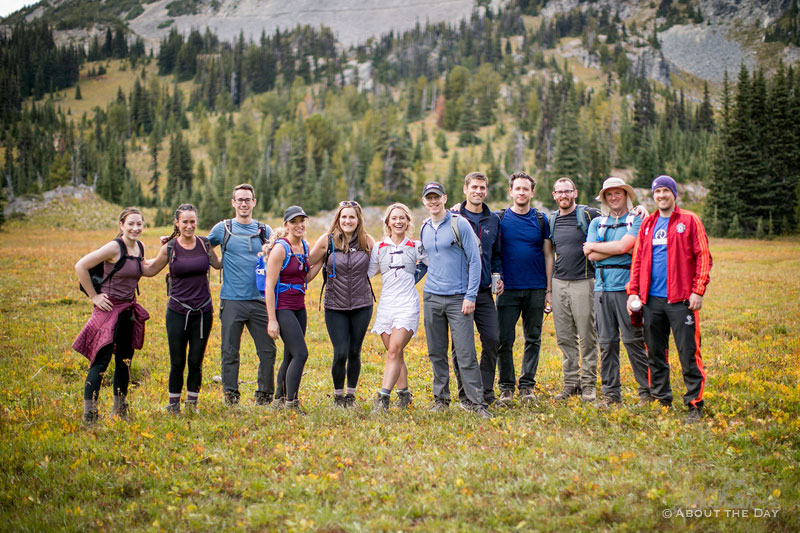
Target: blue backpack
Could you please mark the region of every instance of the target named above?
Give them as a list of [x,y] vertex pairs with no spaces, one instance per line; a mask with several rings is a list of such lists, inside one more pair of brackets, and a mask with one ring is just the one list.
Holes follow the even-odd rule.
[[[304,251],[303,254],[294,254],[289,243],[283,239],[277,239],[274,244],[279,244],[284,248],[285,256],[281,266],[281,272],[285,269],[293,256],[297,257],[302,269],[307,273],[309,269],[308,260],[309,249],[308,244],[304,239],[302,242]],[[262,255],[257,258],[255,270],[256,276],[256,283],[258,290],[263,297],[265,295],[267,255]],[[278,297],[280,293],[293,289],[300,290],[304,295],[307,287],[306,281],[302,284],[288,284],[280,282],[280,274],[275,288],[276,296],[276,307],[277,305]]]

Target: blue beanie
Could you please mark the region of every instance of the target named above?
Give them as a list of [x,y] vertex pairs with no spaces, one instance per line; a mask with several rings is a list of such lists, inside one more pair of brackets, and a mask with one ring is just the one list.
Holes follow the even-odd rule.
[[677,185],[675,181],[672,177],[665,175],[661,175],[654,179],[651,186],[651,192],[655,191],[658,188],[665,187],[669,189],[673,194],[676,200],[678,196],[677,191]]

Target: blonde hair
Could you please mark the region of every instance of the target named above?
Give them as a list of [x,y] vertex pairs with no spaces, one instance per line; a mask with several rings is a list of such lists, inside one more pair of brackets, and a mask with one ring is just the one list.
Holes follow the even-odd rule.
[[409,208],[404,204],[397,202],[392,204],[386,209],[384,217],[384,225],[383,232],[385,236],[391,235],[391,229],[389,225],[389,219],[393,210],[397,209],[401,210],[408,220],[408,227],[405,234],[408,236],[412,234],[414,230],[413,218],[412,217]]
[[[121,212],[118,218],[119,224],[123,224],[128,216],[132,214],[137,214],[143,217],[142,213],[138,208],[132,207],[125,207]],[[123,233],[120,229],[116,237],[117,238],[122,237]]]
[[261,256],[268,255],[273,247],[276,241],[281,238],[285,238],[288,234],[288,229],[284,226],[275,229],[271,235],[268,241],[262,245],[262,248],[258,255]]
[[369,252],[370,249],[366,231],[364,227],[364,219],[361,207],[358,202],[352,201],[342,201],[339,205],[327,234],[332,235],[334,248],[345,253],[349,253],[349,242],[344,241],[346,238],[339,224],[341,213],[345,208],[353,208],[357,216],[358,224],[356,230],[356,235],[360,246],[363,251]]

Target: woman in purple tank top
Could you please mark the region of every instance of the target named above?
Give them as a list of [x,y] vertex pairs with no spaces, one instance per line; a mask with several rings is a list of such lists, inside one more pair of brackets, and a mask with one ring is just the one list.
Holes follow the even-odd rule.
[[309,265],[308,248],[304,240],[307,216],[300,206],[290,206],[284,213],[284,226],[274,233],[266,269],[265,298],[268,317],[268,335],[275,340],[280,336],[284,344],[284,358],[278,373],[276,391],[276,408],[281,406],[301,412],[298,397],[299,386],[305,363],[308,357],[308,350],[304,339],[307,322],[307,316],[305,306],[305,290],[308,284],[320,270],[321,264]]
[[187,411],[196,412],[202,377],[202,366],[206,345],[213,321],[213,309],[208,280],[209,267],[220,268],[220,261],[206,238],[195,236],[198,220],[196,208],[191,204],[181,204],[174,214],[174,230],[155,258],[147,263],[148,268],[157,272],[169,265],[167,280],[168,301],[165,319],[170,357],[170,370],[168,384],[169,403],[166,408],[169,413],[180,414],[180,403],[183,386],[184,369],[189,365],[186,381],[187,395],[185,405]]
[[[143,265],[144,248],[139,239],[143,229],[143,216],[137,208],[127,207],[119,215],[119,232],[117,238],[83,257],[76,263],[75,268],[80,284],[94,305],[92,315],[72,345],[74,349],[89,359],[90,367],[84,385],[83,423],[88,426],[93,425],[98,419],[97,400],[103,376],[114,354],[115,368],[113,380],[113,405],[112,416],[128,419],[128,404],[126,399],[134,350],[142,348],[144,337],[144,323],[149,317],[147,311],[136,302],[137,283],[141,276],[153,276]],[[103,281],[98,292],[93,285],[89,270],[102,263],[104,266]],[[126,260],[119,270],[115,266],[124,256]]]

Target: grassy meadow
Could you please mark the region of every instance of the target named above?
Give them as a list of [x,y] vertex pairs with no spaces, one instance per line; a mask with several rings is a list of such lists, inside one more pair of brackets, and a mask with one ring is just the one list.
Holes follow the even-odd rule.
[[[431,413],[431,368],[426,356],[424,333],[413,339],[406,352],[415,406],[407,412],[371,413],[371,397],[380,384],[384,351],[377,335],[367,334],[357,406],[352,412],[333,409],[330,370],[331,350],[322,314],[317,308],[320,282],[316,279],[309,291],[309,360],[300,390],[307,416],[272,411],[252,404],[257,359],[249,335],[242,337],[242,404],[234,409],[223,407],[221,387],[211,379],[220,371],[219,321],[210,336],[198,415],[174,417],[166,414],[168,358],[164,321],[166,299],[163,276],[142,280],[140,302],[151,312],[144,349],[134,356],[130,399],[135,419],[129,423],[111,419],[110,371],[100,395],[101,423],[87,432],[80,423],[86,362],[70,345],[90,314],[90,302],[79,292],[72,265],[80,256],[114,237],[114,229],[77,231],[58,216],[15,222],[0,234],[0,428],[0,530],[313,530],[330,531],[415,530],[623,530],[800,531],[800,240],[760,241],[712,240],[712,281],[701,313],[704,363],[707,371],[706,415],[701,424],[687,428],[678,399],[684,391],[677,356],[672,359],[677,409],[639,408],[629,363],[622,364],[625,408],[602,412],[575,399],[559,405],[551,399],[561,388],[561,367],[551,318],[545,320],[537,402],[494,410],[496,417],[486,422],[453,406],[448,413]],[[164,228],[150,228],[143,237],[150,257]],[[218,275],[211,273],[212,291],[217,308]],[[519,369],[520,340],[514,348]]]

